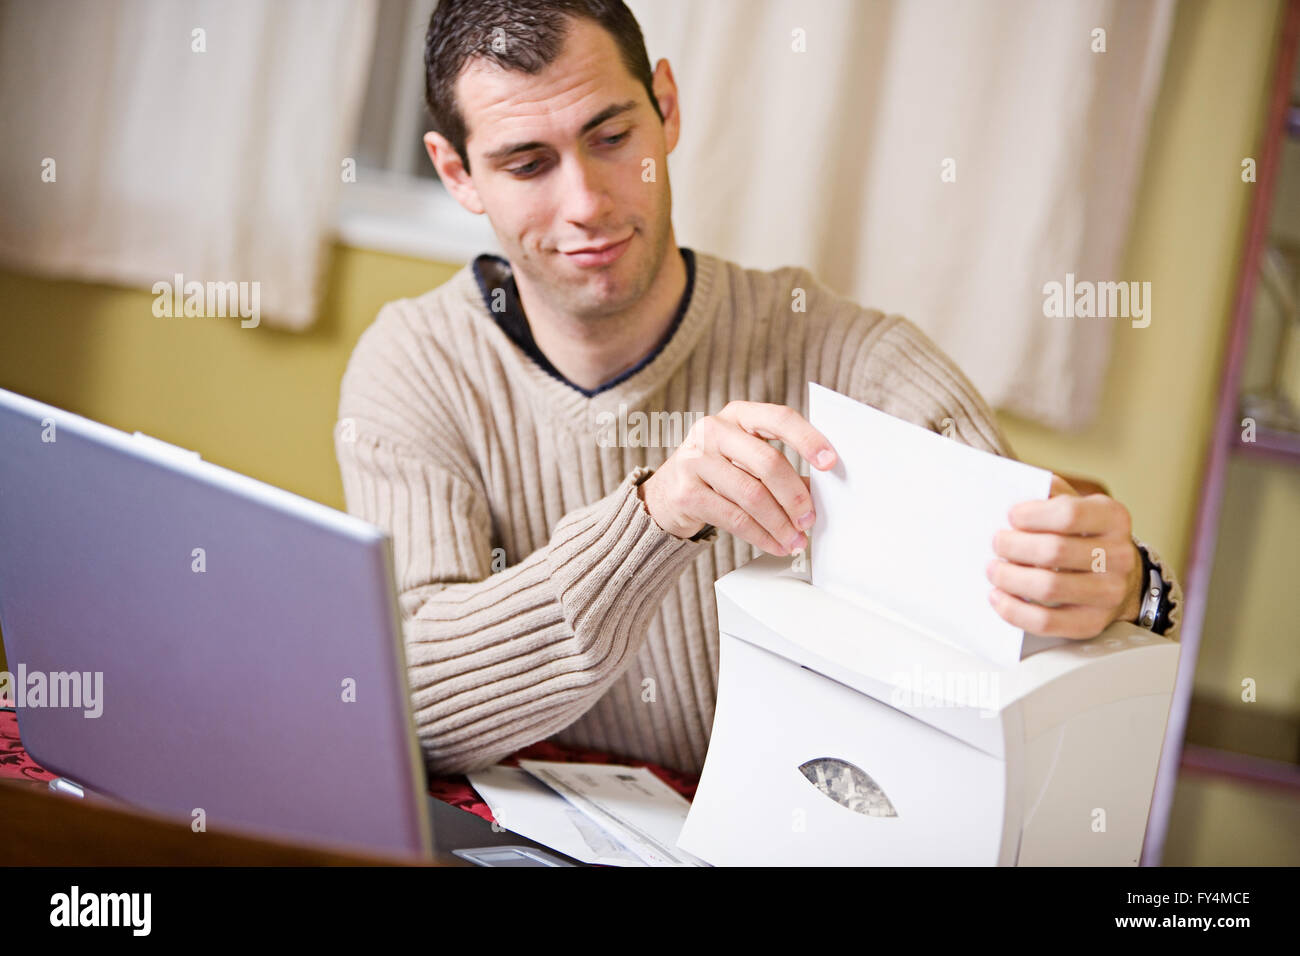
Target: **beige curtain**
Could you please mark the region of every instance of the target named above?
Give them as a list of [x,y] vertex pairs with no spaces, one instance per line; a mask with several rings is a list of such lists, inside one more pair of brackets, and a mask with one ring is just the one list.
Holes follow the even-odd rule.
[[[678,240],[757,268],[804,264],[828,285],[862,304],[906,315],[931,335],[996,406],[1060,428],[1081,427],[1095,412],[1116,318],[1047,317],[1044,288],[1050,282],[1142,281],[1118,272],[1171,22],[1172,0],[895,0],[889,3],[857,0],[629,0],[645,34],[651,62],[668,58],[682,93],[683,138],[669,160]],[[1160,322],[1158,289],[1152,290],[1154,321]]]
[[6,146],[0,154],[0,260],[8,266],[44,274],[141,286],[238,283],[256,291],[262,323],[300,330],[313,322],[324,242],[331,230],[342,162],[351,148],[369,60],[375,15],[375,0],[4,0],[0,5],[0,110]]

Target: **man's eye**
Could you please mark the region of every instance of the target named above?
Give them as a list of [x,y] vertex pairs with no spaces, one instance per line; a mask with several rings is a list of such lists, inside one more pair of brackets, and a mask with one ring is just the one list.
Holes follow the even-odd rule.
[[[510,168],[506,171],[517,177],[526,177],[533,173],[539,165],[539,161],[535,160],[527,164],[521,166]],[[602,142],[606,145],[611,146],[615,146],[623,142],[626,138],[630,136],[631,130],[616,135],[602,138]]]
[[527,175],[534,171],[534,168],[538,166],[538,161],[535,160],[527,164],[510,169],[509,172],[515,175]]

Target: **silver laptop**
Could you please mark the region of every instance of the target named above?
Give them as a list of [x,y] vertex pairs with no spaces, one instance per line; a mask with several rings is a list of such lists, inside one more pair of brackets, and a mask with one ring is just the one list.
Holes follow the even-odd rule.
[[[388,535],[359,519],[204,461],[192,453],[137,433],[132,435],[0,389],[0,621],[8,665],[8,696],[16,699],[20,735],[32,759],[81,788],[209,827],[304,840],[318,845],[426,859],[435,855],[425,772],[414,730]],[[435,800],[455,834],[437,848],[489,865],[566,865],[568,859]]]

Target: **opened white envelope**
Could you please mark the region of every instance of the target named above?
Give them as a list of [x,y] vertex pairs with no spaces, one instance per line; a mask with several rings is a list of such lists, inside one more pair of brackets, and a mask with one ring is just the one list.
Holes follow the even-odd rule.
[[677,847],[677,840],[690,808],[690,802],[645,768],[614,765],[531,760],[521,759],[518,764],[554,790],[648,866],[701,866],[707,864]]
[[633,867],[641,867],[646,865],[628,849],[590,820],[558,793],[525,770],[498,764],[466,775],[469,782],[487,804],[501,826],[566,854],[585,863]]
[[1016,502],[1049,498],[1052,474],[1046,470],[983,451],[892,416],[811,382],[808,421],[828,439],[839,457],[831,471],[809,470],[816,520],[812,533],[811,584],[903,621],[918,630],[979,655],[1003,668],[1020,661],[1026,634],[998,615],[987,598],[992,586],[984,570],[994,554],[992,541],[997,530],[1010,527],[1007,513]]

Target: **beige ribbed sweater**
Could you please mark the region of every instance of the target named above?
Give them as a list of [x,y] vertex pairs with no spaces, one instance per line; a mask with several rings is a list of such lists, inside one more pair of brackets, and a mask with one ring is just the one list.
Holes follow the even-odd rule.
[[[547,738],[699,773],[705,757],[715,707],[719,646],[713,582],[759,553],[725,531],[697,542],[679,539],[656,526],[634,488],[672,453],[672,446],[610,446],[607,413],[635,424],[637,411],[715,414],[732,400],[781,403],[807,415],[808,382],[815,382],[937,432],[950,417],[959,441],[1005,456],[1014,456],[989,409],[965,376],[910,321],[844,301],[800,267],[759,272],[697,251],[695,283],[687,310],[671,339],[648,365],[617,386],[590,398],[542,369],[492,320],[470,265],[428,294],[387,304],[360,338],[343,378],[335,440],[348,510],[392,534],[416,727],[429,770],[437,774],[488,766],[527,744]],[[1168,635],[1176,638],[1182,600],[1175,581],[1176,612]],[[806,296],[806,311],[793,310],[797,288]],[[781,444],[802,475],[809,469]]]

